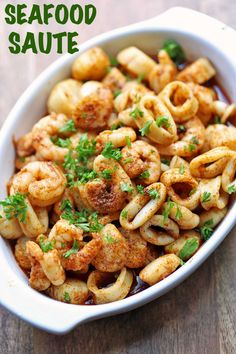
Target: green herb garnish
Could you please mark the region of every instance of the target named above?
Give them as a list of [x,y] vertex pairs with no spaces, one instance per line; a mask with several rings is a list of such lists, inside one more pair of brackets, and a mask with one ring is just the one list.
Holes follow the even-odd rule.
[[146,171],[142,172],[139,176],[140,179],[144,179],[150,177],[150,173],[147,169]]
[[185,260],[191,257],[197,250],[199,246],[199,243],[197,239],[195,238],[191,238],[187,240],[183,247],[180,251],[179,253],[179,257],[183,260]]
[[228,188],[228,193],[231,194],[235,193],[236,191],[236,189],[235,185],[230,185]]
[[107,142],[101,154],[105,157],[107,158],[111,158],[117,161],[119,161],[120,160],[122,156],[121,152],[118,148],[114,148],[113,143],[111,142]]
[[141,75],[140,73],[136,80],[138,84],[141,84],[144,79],[145,75],[142,73]]
[[204,192],[202,196],[201,201],[202,203],[209,202],[211,199],[211,193],[209,192]]
[[160,116],[158,117],[157,117],[156,121],[156,125],[159,127],[167,127],[167,129],[170,125],[169,120],[169,118],[164,116]]
[[154,189],[150,189],[148,192],[148,193],[152,200],[153,199],[159,199],[160,197],[160,195],[158,191]]
[[76,132],[77,130],[75,126],[74,122],[71,118],[71,120],[68,120],[66,124],[61,128],[60,127],[59,132],[63,133],[70,132]]
[[123,210],[121,213],[121,217],[125,219],[126,219],[128,215],[128,211],[127,210]]
[[129,136],[125,136],[126,144],[130,149],[131,146],[131,140]]
[[184,164],[181,164],[179,168],[179,172],[182,176],[185,172],[185,168]]
[[106,169],[101,172],[101,177],[108,180],[109,179],[111,179],[112,175],[112,171],[108,169]]
[[143,127],[139,130],[141,134],[141,136],[144,136],[148,134],[150,129],[151,124],[152,126],[153,121],[151,120],[149,121],[147,121]]
[[45,240],[44,237],[40,237],[39,242],[40,247],[44,253],[46,253],[51,250],[53,250],[53,246],[49,240]]
[[137,187],[138,193],[144,195],[144,187],[141,185],[137,185]]
[[137,107],[132,111],[130,112],[130,116],[135,119],[137,119],[139,117],[143,117],[143,112]]
[[71,300],[70,296],[68,292],[64,292],[64,301],[68,303],[72,302],[71,301]]
[[122,183],[120,184],[120,188],[123,192],[127,192],[129,193],[133,192],[134,188],[129,185],[128,183]]
[[210,219],[206,221],[202,227],[200,227],[200,232],[202,236],[205,241],[209,239],[212,235],[213,234],[213,230],[212,225],[213,227],[213,219]]
[[25,201],[26,196],[20,193],[16,193],[16,194],[6,197],[5,200],[0,201],[0,205],[2,205],[4,214],[8,220],[13,218],[17,218],[20,222],[25,222],[26,220],[26,216],[28,208],[28,207]]
[[79,245],[77,240],[74,240],[73,243],[72,248],[69,250],[64,254],[64,258],[69,258],[72,254],[76,254],[79,250]]
[[163,49],[167,52],[170,57],[174,62],[177,65],[179,65],[185,62],[186,58],[185,54],[182,48],[176,41],[172,39],[167,39],[163,44],[162,50]]

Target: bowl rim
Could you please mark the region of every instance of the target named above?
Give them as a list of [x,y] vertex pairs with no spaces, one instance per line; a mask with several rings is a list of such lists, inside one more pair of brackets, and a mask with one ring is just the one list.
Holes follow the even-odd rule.
[[[184,280],[202,264],[224,239],[236,223],[236,203],[235,201],[225,217],[223,222],[218,226],[213,235],[184,266],[180,268],[163,280],[139,293],[119,301],[112,303],[94,306],[65,304],[39,294],[43,301],[47,299],[45,303],[55,311],[65,311],[69,318],[57,324],[58,318],[49,323],[41,320],[32,318],[24,309],[19,309],[6,297],[7,293],[0,294],[0,304],[19,317],[33,325],[49,332],[60,334],[66,333],[72,329],[77,325],[86,321],[103,317],[131,310],[161,296]],[[129,36],[133,34],[156,31],[161,32],[171,31],[175,30],[177,34],[194,37],[209,44],[212,33],[203,37],[203,32],[194,28],[192,20],[198,18],[203,24],[201,28],[204,29],[204,24],[210,27],[210,31],[219,32],[219,36],[210,42],[214,48],[221,43],[222,39],[220,35],[224,31],[223,38],[230,36],[236,37],[236,32],[229,27],[218,21],[193,10],[177,7],[169,10],[158,16],[146,21],[118,29],[102,34],[91,39],[80,46],[80,53],[95,45],[98,45],[115,39],[122,36]],[[0,131],[0,153],[5,145],[6,136],[9,136],[15,121],[19,119],[19,113],[23,108],[46,82],[48,78],[53,76],[61,70],[65,65],[74,60],[78,53],[72,55],[65,55],[55,61],[35,79],[31,85],[25,91],[19,99],[9,114]],[[233,54],[228,43],[224,43],[224,52],[225,58],[232,66],[236,73],[236,65],[233,61]],[[6,260],[2,260],[0,256],[0,264],[7,269],[8,273],[12,272]],[[10,286],[2,275],[0,278],[0,288]],[[33,300],[37,298],[36,293],[34,299],[32,296],[32,289],[27,293],[27,297],[32,298]],[[4,257],[2,247],[0,247],[0,254]],[[167,20],[172,19],[171,25]],[[182,20],[187,17],[188,21]],[[21,282],[18,287],[22,288]]]

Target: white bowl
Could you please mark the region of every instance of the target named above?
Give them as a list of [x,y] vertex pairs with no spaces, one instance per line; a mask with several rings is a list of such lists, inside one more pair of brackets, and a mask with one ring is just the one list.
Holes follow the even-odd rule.
[[[0,303],[10,311],[33,325],[50,332],[61,334],[67,332],[79,324],[90,320],[124,312],[133,309],[159,297],[180,283],[201,265],[223,240],[236,222],[236,203],[233,203],[227,215],[213,235],[186,264],[161,282],[133,296],[114,303],[92,306],[66,304],[49,298],[30,288],[26,277],[17,265],[8,242],[0,238],[0,266],[1,270],[0,283]],[[190,59],[206,56],[213,62],[217,70],[218,79],[232,100],[236,100],[236,93],[234,89],[236,80],[236,54],[235,50],[236,32],[222,23],[203,14],[184,8],[173,8],[155,18],[98,36],[81,45],[80,53],[94,46],[102,46],[111,56],[126,46],[135,45],[150,53],[156,53],[165,39],[170,38],[176,39],[183,47]],[[9,115],[2,128],[0,135],[0,169],[2,174],[0,182],[1,200],[6,194],[6,183],[13,172],[14,162],[14,151],[12,143],[12,135],[20,136],[30,130],[32,126],[46,111],[46,100],[51,89],[56,82],[70,75],[70,69],[75,56],[66,55],[55,62],[37,78],[21,97]]]

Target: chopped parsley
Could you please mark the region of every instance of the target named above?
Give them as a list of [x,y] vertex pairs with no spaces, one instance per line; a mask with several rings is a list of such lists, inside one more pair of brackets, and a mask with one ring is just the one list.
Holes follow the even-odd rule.
[[168,128],[170,126],[169,119],[169,118],[164,116],[160,116],[158,117],[157,117],[156,121],[156,125],[159,127],[164,127]]
[[104,169],[101,173],[101,177],[108,180],[109,179],[111,179],[112,175],[112,171],[108,169]]
[[65,139],[59,138],[54,139],[54,137],[51,137],[50,140],[57,146],[63,148],[68,148],[70,147],[72,143],[70,139],[68,138]]
[[40,236],[39,243],[40,247],[44,253],[46,253],[51,250],[53,250],[53,246],[49,240],[45,240],[43,236],[41,238]]
[[150,177],[150,173],[147,169],[146,171],[142,172],[139,176],[140,179],[144,179]]
[[19,160],[20,162],[24,163],[26,160],[26,158],[21,156],[20,155]]
[[169,199],[166,203],[166,204],[162,213],[162,214],[164,218],[163,222],[165,223],[167,220],[171,211],[174,208],[172,207],[176,207],[176,211],[175,218],[176,220],[180,220],[182,218],[182,214],[180,208],[178,204],[170,200]]
[[141,185],[137,185],[137,187],[138,193],[144,195],[144,187]]
[[178,124],[177,129],[178,134],[186,132],[186,129],[184,125],[179,125]]
[[115,99],[117,97],[121,94],[121,90],[118,90],[114,91],[114,95],[113,93]]
[[196,150],[196,145],[195,144],[191,144],[191,142],[188,146],[188,150],[191,152],[195,150]]
[[194,188],[190,191],[189,196],[192,196],[197,190],[197,188]]
[[117,67],[119,64],[118,60],[114,57],[112,57],[108,58],[110,59],[110,63],[112,67]]
[[115,240],[112,235],[108,234],[107,235],[103,237],[103,239],[106,243],[111,244],[115,242]]
[[78,161],[83,163],[87,163],[88,162],[88,158],[94,155],[96,151],[96,141],[92,139],[88,139],[87,134],[83,134],[85,135],[82,135],[76,148],[76,150],[78,154]]
[[148,193],[152,200],[153,199],[159,199],[160,198],[160,194],[159,193],[156,189],[153,188],[149,190]]
[[131,146],[131,140],[129,136],[125,136],[126,144],[130,149]]
[[198,145],[199,145],[199,142],[197,138],[195,137],[197,136],[193,136],[191,139],[192,143]]
[[176,41],[172,39],[167,39],[163,44],[162,50],[163,49],[168,53],[169,57],[173,60],[176,65],[179,65],[185,62],[186,58],[185,54],[182,48]]
[[122,183],[120,184],[120,188],[123,192],[127,192],[129,193],[133,192],[134,188],[129,185],[128,183]]
[[141,84],[144,79],[145,75],[142,73],[141,75],[140,73],[136,80],[138,84]]
[[141,134],[141,136],[144,136],[148,134],[150,129],[150,125],[151,126],[153,122],[154,121],[150,120],[146,122],[143,127],[139,130]]
[[182,249],[181,249],[179,253],[179,257],[183,260],[185,260],[191,257],[197,250],[199,246],[199,242],[198,242],[197,238],[189,238],[185,243]]
[[212,193],[208,192],[205,191],[202,196],[201,198],[201,202],[203,203],[208,202],[211,200],[211,194]]
[[128,158],[124,160],[123,163],[126,164],[133,162],[133,159],[132,158]]
[[230,185],[228,188],[228,193],[231,194],[235,193],[236,191],[236,189],[235,185]]
[[123,210],[121,213],[121,217],[124,219],[126,219],[128,215],[128,211],[127,210]]
[[130,112],[130,116],[135,119],[137,119],[139,117],[143,117],[143,112],[137,107],[132,111]]
[[70,296],[68,292],[64,292],[64,301],[68,303],[72,302],[71,301],[71,300]]
[[6,197],[5,200],[0,201],[0,205],[2,205],[4,214],[8,220],[13,218],[17,218],[20,222],[25,222],[26,220],[26,216],[28,208],[28,207],[25,201],[26,196],[20,193],[16,193],[16,194]]
[[69,250],[64,254],[64,258],[69,258],[72,254],[76,254],[79,250],[79,245],[77,240],[74,240],[73,243],[72,248]]
[[202,227],[200,227],[200,232],[202,236],[205,241],[209,239],[212,235],[213,234],[213,230],[212,225],[213,227],[213,219],[210,219],[206,221]]
[[101,153],[104,157],[109,158],[111,158],[117,161],[119,161],[121,159],[122,155],[120,149],[114,147],[112,142],[107,142],[102,152]]
[[219,116],[215,116],[214,119],[214,124],[222,124],[221,119]]
[[71,118],[71,120],[68,120],[66,124],[61,128],[60,128],[59,132],[63,133],[70,132],[76,132],[77,130],[75,126],[74,122]]
[[165,158],[161,158],[161,163],[162,163],[168,166],[170,165],[170,160],[169,160]]
[[185,172],[185,168],[184,164],[181,164],[179,168],[179,172],[182,176]]

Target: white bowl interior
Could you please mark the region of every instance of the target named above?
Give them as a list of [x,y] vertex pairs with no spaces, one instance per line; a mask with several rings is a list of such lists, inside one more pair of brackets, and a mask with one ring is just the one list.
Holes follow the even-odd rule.
[[[193,60],[199,57],[204,56],[208,57],[213,63],[217,71],[217,79],[228,94],[232,100],[236,100],[236,91],[233,91],[233,87],[236,81],[236,73],[231,64],[226,58],[219,48],[202,39],[197,36],[189,35],[180,30],[176,31],[161,30],[157,31],[149,29],[143,29],[139,31],[135,30],[128,35],[124,33],[120,35],[116,34],[110,39],[98,41],[97,45],[102,46],[109,55],[113,56],[121,49],[131,45],[134,45],[148,53],[156,54],[165,39],[170,38],[176,39],[183,47],[189,59]],[[14,150],[12,142],[12,135],[19,137],[32,129],[34,123],[46,114],[46,103],[49,92],[56,82],[70,76],[70,68],[75,56],[71,56],[56,63],[49,77],[46,73],[42,75],[35,86],[22,98],[21,107],[14,113],[17,117],[14,122],[14,124],[10,123],[5,127],[6,131],[3,141],[0,146],[1,155],[0,164],[0,169],[2,172],[0,182],[0,194],[1,200],[6,194],[6,184],[13,172],[14,160]],[[28,282],[26,277],[17,264],[8,243],[1,239],[0,246],[3,251],[6,260],[15,276],[21,282],[23,286],[27,286]],[[32,289],[27,289],[31,294],[33,303],[37,296],[43,296],[38,294]],[[49,306],[55,300],[47,299]],[[61,306],[69,306],[64,304],[58,304]],[[139,294],[133,296],[141,296]],[[103,307],[110,305],[102,305]],[[73,310],[76,311],[76,306]],[[126,299],[121,301],[128,301]]]

